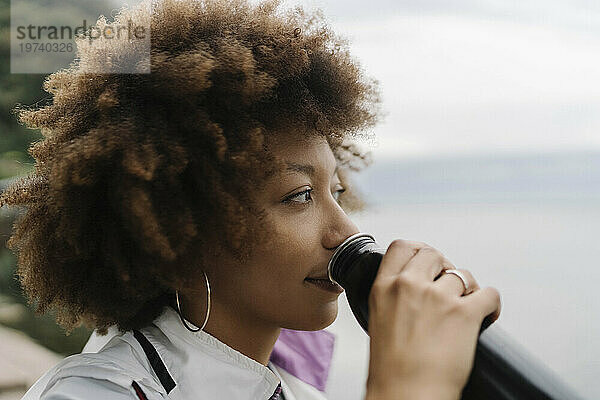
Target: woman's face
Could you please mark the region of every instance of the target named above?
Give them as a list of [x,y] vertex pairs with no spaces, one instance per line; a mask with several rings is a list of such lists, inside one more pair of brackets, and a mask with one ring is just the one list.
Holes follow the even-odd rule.
[[310,282],[310,278],[327,278],[327,264],[335,249],[349,236],[358,232],[358,228],[348,217],[337,202],[339,191],[344,189],[336,172],[336,160],[325,138],[316,138],[300,140],[291,136],[269,139],[269,149],[289,163],[289,169],[273,177],[262,187],[257,187],[253,196],[257,204],[265,210],[267,227],[272,233],[273,240],[271,246],[259,246],[246,264],[242,265],[231,260],[224,260],[209,271],[213,303],[216,308],[215,312],[236,314],[227,317],[250,323],[301,330],[317,330],[326,327],[336,319],[338,307],[337,300],[341,291],[332,291]]

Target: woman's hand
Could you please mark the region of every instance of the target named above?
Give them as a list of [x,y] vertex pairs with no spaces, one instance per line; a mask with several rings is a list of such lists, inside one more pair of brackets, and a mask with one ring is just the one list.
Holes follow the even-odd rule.
[[439,251],[421,242],[395,240],[389,246],[384,256],[370,293],[369,304],[370,365],[367,386],[367,399],[428,399],[433,400],[458,399],[472,369],[478,335],[484,317],[493,313],[492,320],[498,319],[501,307],[500,294],[495,288],[489,287],[481,289],[468,271],[460,269],[474,291],[463,297],[464,287],[460,278],[451,274],[440,274],[442,270],[455,268]]

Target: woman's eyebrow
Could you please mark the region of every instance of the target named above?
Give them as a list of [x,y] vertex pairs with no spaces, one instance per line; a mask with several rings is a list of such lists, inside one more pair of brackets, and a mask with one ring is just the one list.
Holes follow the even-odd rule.
[[[299,172],[309,176],[310,177],[314,177],[315,173],[315,168],[313,165],[307,164],[300,164],[291,162],[287,162],[287,170],[290,171]],[[338,170],[338,166],[337,164],[333,173],[335,176],[335,174]]]

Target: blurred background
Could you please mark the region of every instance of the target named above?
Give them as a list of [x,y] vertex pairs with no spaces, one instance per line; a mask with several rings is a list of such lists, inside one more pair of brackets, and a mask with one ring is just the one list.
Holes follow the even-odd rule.
[[[373,153],[374,163],[354,178],[372,205],[353,218],[361,230],[372,234],[384,248],[395,238],[423,241],[441,250],[457,267],[471,270],[482,286],[494,286],[502,293],[503,313],[497,322],[515,342],[587,399],[600,398],[600,302],[596,294],[600,273],[600,172],[600,3],[592,0],[527,0],[517,1],[479,0],[360,1],[330,2],[322,1],[284,1],[283,6],[302,5],[321,8],[336,31],[349,38],[354,56],[359,59],[366,73],[380,80],[387,117],[375,130],[377,141],[362,144]],[[18,398],[40,375],[64,356],[80,352],[91,331],[81,328],[67,337],[50,316],[34,316],[14,278],[15,262],[13,254],[2,245],[0,249],[0,400]],[[0,0],[0,189],[10,180],[31,170],[33,162],[25,149],[42,135],[19,127],[11,111],[16,104],[45,104],[50,96],[40,89],[44,75],[10,74],[9,51],[10,1]],[[362,399],[368,363],[368,338],[353,319],[342,294],[339,317],[330,328],[338,337],[327,393],[330,399]],[[109,14],[125,1],[72,1],[69,12]],[[0,209],[1,242],[8,240],[15,211]]]
[[[80,352],[91,332],[84,328],[78,328],[66,337],[64,331],[55,323],[53,315],[35,316],[30,305],[22,295],[20,286],[15,277],[15,258],[12,252],[4,246],[10,235],[13,220],[19,210],[3,207],[0,212],[0,400],[20,399],[22,395],[43,373],[65,356]],[[37,131],[27,130],[18,124],[12,110],[18,104],[28,105],[45,104],[51,101],[50,95],[42,90],[42,85],[45,75],[29,74],[12,74],[10,68],[10,38],[11,0],[0,0],[0,191],[15,177],[25,175],[32,170],[34,159],[26,152],[30,143],[41,139],[42,135]],[[64,0],[63,7],[51,11],[56,15],[48,15],[49,20],[64,20],[66,14],[73,22],[92,15],[95,21],[100,13],[108,15],[115,6],[114,2],[102,0],[96,1]],[[18,1],[20,6],[29,6],[33,13],[46,1],[33,2]]]

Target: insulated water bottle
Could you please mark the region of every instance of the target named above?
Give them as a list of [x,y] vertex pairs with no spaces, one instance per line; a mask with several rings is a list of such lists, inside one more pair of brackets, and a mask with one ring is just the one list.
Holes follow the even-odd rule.
[[[473,368],[461,396],[463,400],[582,400],[582,398],[561,382],[559,378],[550,370],[537,361],[515,342],[505,332],[495,325],[489,328],[492,316],[488,315],[483,321],[478,339]],[[336,250],[329,261],[328,268],[329,279],[337,283],[345,289],[347,299],[354,316],[368,335],[368,301],[370,290],[386,250],[378,246],[373,236],[366,233],[358,233],[347,238]]]

